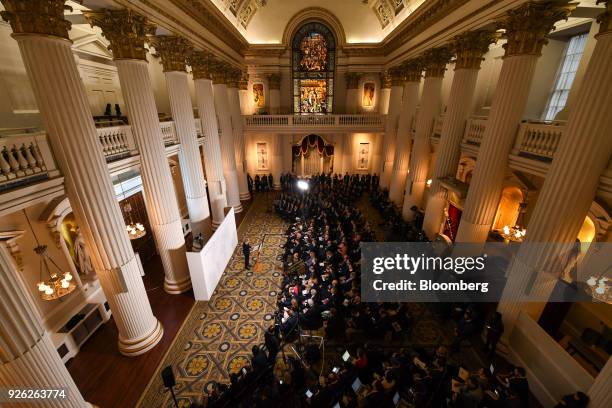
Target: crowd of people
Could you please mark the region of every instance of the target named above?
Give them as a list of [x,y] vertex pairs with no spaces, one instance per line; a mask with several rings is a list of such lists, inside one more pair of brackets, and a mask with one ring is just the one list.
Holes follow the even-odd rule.
[[[207,407],[324,407],[337,408],[370,407],[381,408],[401,406],[424,407],[495,408],[530,407],[530,394],[525,369],[504,364],[501,369],[494,367],[496,346],[504,330],[501,315],[494,312],[485,320],[486,312],[478,305],[454,304],[431,306],[434,315],[454,321],[454,340],[427,347],[416,347],[407,341],[418,318],[407,303],[364,303],[360,296],[360,243],[375,241],[377,237],[358,205],[365,193],[369,191],[371,204],[380,211],[383,221],[384,240],[425,241],[417,216],[411,224],[404,222],[398,209],[389,201],[387,191],[378,189],[378,178],[374,175],[337,175],[325,174],[313,176],[298,188],[298,178],[291,174],[281,174],[280,181],[282,190],[276,197],[273,208],[288,224],[281,258],[283,273],[274,322],[266,331],[264,345],[253,346],[250,366],[231,376],[229,385],[215,385],[207,392]],[[488,366],[470,370],[462,365],[465,341],[478,335],[483,329],[486,337],[482,350]],[[586,408],[589,398],[581,392],[565,396],[557,407]],[[322,335],[331,353],[320,348],[317,335]]]

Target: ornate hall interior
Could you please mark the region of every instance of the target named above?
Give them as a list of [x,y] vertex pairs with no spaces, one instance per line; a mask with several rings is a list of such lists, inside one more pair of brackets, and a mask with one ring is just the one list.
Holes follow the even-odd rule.
[[[612,0],[0,0],[0,407],[130,408],[185,407],[419,407],[562,407],[603,408],[612,406],[612,205]],[[482,279],[504,281],[498,298],[410,300],[410,293],[375,301],[365,293],[370,278],[368,249],[385,245],[426,245],[450,258],[466,256],[460,248],[499,248],[500,252],[518,251],[512,261],[486,260],[499,273]]]

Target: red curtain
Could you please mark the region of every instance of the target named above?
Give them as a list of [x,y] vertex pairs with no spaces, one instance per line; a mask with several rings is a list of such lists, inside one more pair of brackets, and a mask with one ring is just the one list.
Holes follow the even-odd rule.
[[462,210],[459,209],[452,204],[449,204],[448,213],[448,217],[445,223],[444,229],[443,233],[448,237],[454,242],[458,229],[460,221],[462,214]]

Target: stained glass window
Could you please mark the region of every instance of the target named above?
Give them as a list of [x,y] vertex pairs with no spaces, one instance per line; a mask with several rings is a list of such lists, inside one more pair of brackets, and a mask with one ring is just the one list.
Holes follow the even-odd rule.
[[335,67],[335,38],[328,27],[320,23],[313,22],[304,25],[298,30],[293,39],[292,48],[292,56],[294,113],[299,114],[324,114],[333,112],[333,82]]

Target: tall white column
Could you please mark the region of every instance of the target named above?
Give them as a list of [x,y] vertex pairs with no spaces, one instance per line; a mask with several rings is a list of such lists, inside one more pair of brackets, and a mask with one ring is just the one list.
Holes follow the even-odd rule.
[[359,100],[359,81],[362,74],[351,72],[345,73],[346,93],[346,106],[345,111],[349,114],[354,114],[358,112]]
[[611,2],[607,1],[607,11],[600,20],[604,22],[597,37],[597,41],[582,84],[576,95],[576,103],[570,114],[563,137],[560,142],[530,218],[525,241],[535,243],[548,242],[558,244],[545,251],[540,248],[532,250],[526,245],[522,247],[508,273],[509,280],[498,308],[503,314],[507,332],[510,332],[520,311],[525,311],[537,320],[546,304],[535,302],[524,304],[516,302],[528,286],[533,272],[539,275],[532,291],[540,298],[547,298],[557,281],[556,277],[546,273],[550,260],[562,257],[559,244],[570,244],[574,243],[596,194],[601,175],[607,167],[612,151],[612,138],[609,133],[612,128],[612,117],[609,113],[609,108],[612,104],[612,43]]
[[480,147],[477,160],[466,199],[456,241],[481,243],[486,241],[497,210],[510,151],[513,145],[518,127],[525,109],[537,61],[547,37],[555,22],[567,16],[572,8],[554,3],[536,3],[530,2],[508,12],[505,23],[507,29],[505,35],[508,41],[505,47],[505,54],[486,127]]
[[207,183],[212,212],[212,222],[213,228],[219,227],[224,218],[224,209],[227,205],[226,189],[220,145],[218,123],[214,104],[213,87],[209,69],[210,55],[201,51],[194,51],[190,58],[195,87],[196,102],[202,126],[204,140],[203,149]]
[[281,74],[279,73],[267,74],[268,83],[269,97],[269,104],[270,114],[280,114],[280,88]]
[[[84,399],[56,350],[49,335],[43,327],[35,305],[31,302],[29,293],[22,283],[18,269],[8,249],[0,240],[0,314],[0,388],[66,389],[67,398],[53,400],[52,407],[71,408],[92,407]],[[51,405],[48,400],[28,401],[27,405],[34,407],[46,407]],[[3,403],[3,406],[17,408],[24,405],[23,403]],[[3,239],[13,239],[19,237],[3,235]]]
[[381,81],[381,88],[378,105],[378,112],[382,115],[388,115],[391,86],[391,77],[388,72],[385,72],[380,75]]
[[161,61],[164,69],[172,116],[180,145],[179,150],[179,162],[189,215],[193,230],[198,233],[200,223],[209,217],[210,213],[201,157],[198,143],[192,104],[189,89],[188,79],[185,64],[185,58],[191,50],[191,46],[184,38],[173,36],[157,36],[154,41],[155,50],[161,57]]
[[232,127],[234,136],[234,140],[235,156],[238,180],[239,194],[241,200],[248,200],[251,196],[249,192],[246,174],[247,174],[245,155],[245,139],[243,125],[243,120],[241,110],[238,83],[242,74],[241,70],[235,70],[231,75],[227,85],[228,95],[228,99],[230,106]]
[[460,157],[460,147],[475,91],[478,74],[483,56],[488,50],[489,45],[494,39],[494,35],[488,31],[476,31],[463,34],[455,39],[453,45],[457,56],[452,84],[439,142],[436,160],[433,165],[432,180],[423,224],[423,228],[428,237],[432,239],[441,232],[444,221],[444,210],[446,206],[446,191],[441,187],[440,180],[442,178],[455,176]]
[[282,134],[277,133],[272,136],[273,143],[272,144],[272,154],[273,160],[272,164],[273,186],[274,190],[280,190],[281,188],[280,178],[283,171],[284,164],[283,161],[283,141],[284,139]]
[[136,355],[144,353],[156,345],[163,335],[163,328],[153,315],[140,274],[140,269],[125,229],[125,224],[114,191],[92,118],[85,89],[81,81],[68,38],[69,23],[63,19],[63,0],[54,0],[48,9],[42,2],[24,1],[5,3],[6,12],[2,16],[11,23],[24,63],[58,166],[64,176],[64,183],[67,195],[92,259],[93,265],[113,314],[119,335],[119,351],[126,355]]
[[395,145],[403,91],[403,74],[398,69],[394,69],[389,72],[392,78],[392,84],[390,92],[388,112],[385,125],[385,132],[383,142],[383,159],[382,168],[379,185],[382,189],[389,189],[396,147]]
[[343,145],[342,149],[343,153],[342,166],[342,174],[349,173],[347,174],[352,174],[354,169],[353,162],[353,133],[347,133],[343,135]]
[[[175,294],[190,291],[191,283],[186,257],[186,251],[181,218],[163,141],[156,108],[151,80],[149,76],[145,51],[145,34],[154,31],[154,26],[150,25],[145,18],[135,14],[128,10],[109,10],[84,13],[92,24],[99,26],[109,42],[115,60],[122,92],[126,103],[129,122],[140,152],[141,170],[146,207],[158,250],[165,272],[164,288],[168,293]],[[126,36],[126,31],[138,34],[133,36]]]
[[608,357],[607,363],[597,376],[594,383],[588,391],[588,395],[590,399],[589,407],[594,408],[604,408],[608,407],[612,398],[612,359]]
[[236,168],[235,147],[227,89],[227,85],[226,87],[228,66],[219,62],[215,62],[212,66],[212,72],[214,103],[221,132],[220,141],[224,175],[227,190],[226,192],[227,204],[234,208],[235,213],[240,213],[243,209],[240,201],[238,180]]
[[396,205],[401,205],[403,201],[409,165],[409,161],[412,141],[411,125],[415,115],[419,100],[419,91],[422,69],[421,61],[413,60],[406,65],[401,67],[407,80],[404,84],[403,94],[396,140],[396,151],[391,178],[389,193],[389,197]]
[[446,66],[452,55],[449,48],[443,47],[426,51],[424,55],[425,72],[426,71],[420,108],[415,128],[415,133],[410,162],[410,169],[407,179],[405,197],[402,210],[403,218],[410,221],[414,215],[413,207],[421,208],[428,174],[431,149],[430,138],[434,122],[440,111],[442,82]]

